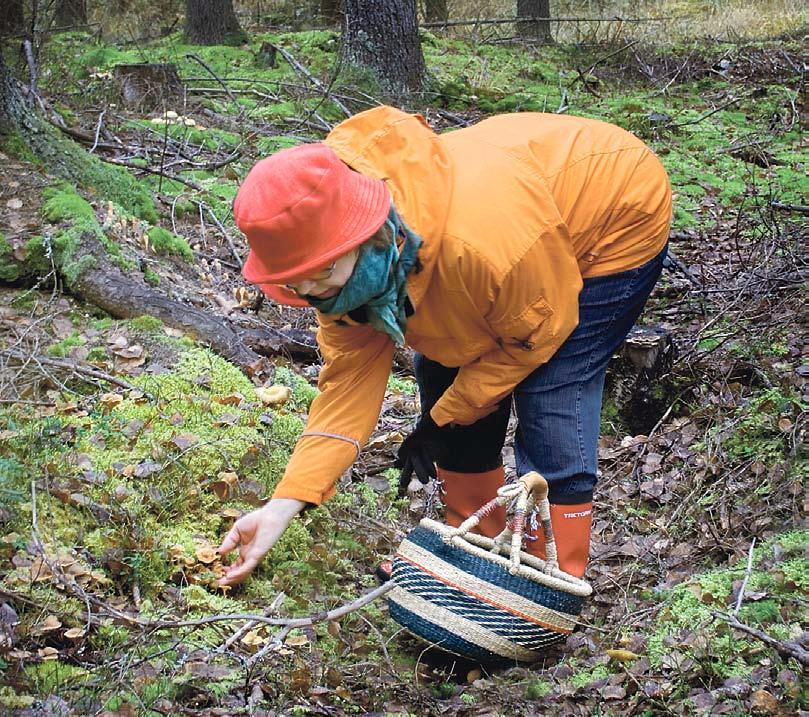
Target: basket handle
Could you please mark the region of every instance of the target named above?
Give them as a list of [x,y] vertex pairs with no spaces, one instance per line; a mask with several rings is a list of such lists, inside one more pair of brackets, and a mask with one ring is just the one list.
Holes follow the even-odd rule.
[[547,482],[539,473],[532,471],[521,477],[517,482],[503,486],[498,491],[498,495],[476,511],[451,533],[451,537],[464,536],[478,525],[480,521],[498,506],[507,506],[517,497],[517,503],[511,526],[507,525],[503,532],[495,540],[495,546],[510,537],[510,558],[514,571],[520,564],[520,554],[525,526],[525,519],[537,503],[545,541],[546,560],[549,570],[558,568],[556,549],[551,524]]
[[539,513],[545,545],[546,561],[550,568],[558,568],[557,552],[551,523],[549,502],[548,497],[549,487],[545,478],[537,472],[531,471],[520,478],[519,482],[524,487],[519,496],[515,513],[510,555],[512,565],[516,566],[520,565],[520,553],[526,518],[536,504]]

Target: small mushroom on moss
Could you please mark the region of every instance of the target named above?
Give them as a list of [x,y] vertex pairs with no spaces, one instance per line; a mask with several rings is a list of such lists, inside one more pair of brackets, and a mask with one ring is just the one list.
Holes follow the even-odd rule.
[[281,385],[275,385],[268,387],[260,387],[256,389],[256,395],[263,404],[269,406],[279,406],[284,404],[291,398],[292,392],[289,387]]
[[205,546],[197,549],[195,554],[198,561],[207,565],[213,563],[219,559],[218,552],[213,548],[209,546]]

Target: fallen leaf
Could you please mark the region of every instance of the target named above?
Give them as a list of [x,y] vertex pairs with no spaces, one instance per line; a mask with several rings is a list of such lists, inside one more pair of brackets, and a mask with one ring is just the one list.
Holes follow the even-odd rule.
[[772,694],[765,690],[757,690],[752,694],[750,702],[750,708],[754,714],[773,715],[779,713],[779,702]]
[[199,437],[191,433],[183,433],[175,435],[175,436],[169,441],[181,450],[185,450],[199,442]]
[[6,203],[7,208],[14,210],[17,210],[23,207],[23,201],[18,198],[11,198]]
[[621,663],[630,663],[640,658],[641,656],[629,650],[623,649],[609,649],[605,651],[611,660]]
[[162,470],[163,469],[163,465],[154,461],[144,461],[138,465],[134,470],[134,477],[139,478],[143,478],[148,477]]
[[238,405],[245,399],[240,393],[236,392],[225,396],[218,396],[213,399],[216,402],[223,405]]

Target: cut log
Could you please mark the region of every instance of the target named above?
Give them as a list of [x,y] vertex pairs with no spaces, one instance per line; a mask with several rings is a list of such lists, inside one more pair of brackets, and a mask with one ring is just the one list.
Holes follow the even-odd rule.
[[128,108],[138,110],[151,110],[169,106],[183,99],[184,88],[174,64],[145,63],[115,65],[114,76],[120,86],[123,102]]
[[647,378],[659,376],[670,368],[673,354],[673,346],[671,332],[661,327],[644,327],[636,326],[631,330],[624,343],[622,350],[624,355],[636,369],[639,374],[643,373]]
[[659,326],[649,327],[635,326],[630,332],[618,353],[610,363],[605,383],[604,402],[606,413],[617,417],[624,428],[632,434],[645,434],[657,423],[671,403],[673,387],[667,376],[672,365],[674,354],[673,338],[670,331]]

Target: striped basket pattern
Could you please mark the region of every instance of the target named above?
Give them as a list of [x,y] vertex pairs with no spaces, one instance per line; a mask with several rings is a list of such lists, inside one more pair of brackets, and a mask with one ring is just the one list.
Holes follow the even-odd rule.
[[[530,662],[540,659],[543,649],[564,639],[573,629],[585,599],[592,592],[589,584],[557,569],[553,539],[545,541],[548,560],[544,561],[521,551],[522,523],[530,508],[538,478],[545,487],[545,497],[537,500],[546,536],[550,533],[549,508],[546,527],[542,503],[547,507],[547,485],[539,474],[529,474],[516,484],[504,487],[499,495],[457,529],[426,518],[404,539],[394,556],[392,578],[396,586],[389,594],[389,614],[411,633],[450,653],[483,662],[521,661]],[[511,502],[515,495],[524,499],[511,525],[493,540],[468,532],[495,505]]]

